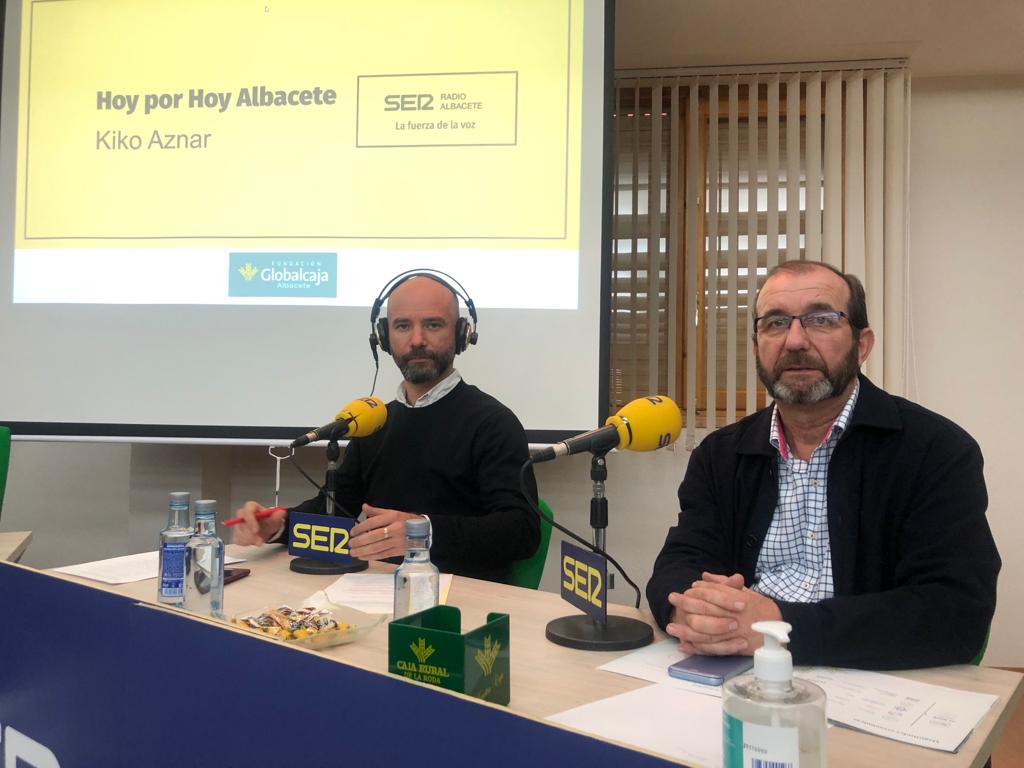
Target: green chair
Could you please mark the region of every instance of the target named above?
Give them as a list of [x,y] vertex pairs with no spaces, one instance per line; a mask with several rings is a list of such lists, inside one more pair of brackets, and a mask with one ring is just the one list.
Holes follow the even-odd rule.
[[9,427],[0,426],[0,510],[2,510],[5,489],[9,462],[11,434]]
[[[540,542],[536,551],[530,558],[513,562],[511,581],[511,585],[532,589],[537,589],[541,580],[551,536],[551,524],[541,517]],[[545,515],[553,519],[553,513],[546,503],[542,499],[538,499],[538,505]]]
[[980,666],[982,660],[985,654],[990,637],[991,625],[990,625],[987,631],[981,648],[974,659],[970,663],[975,666]]

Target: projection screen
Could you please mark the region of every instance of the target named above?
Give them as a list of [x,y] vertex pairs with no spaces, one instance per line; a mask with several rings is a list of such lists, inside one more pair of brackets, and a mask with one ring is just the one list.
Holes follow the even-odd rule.
[[[536,441],[583,431],[599,423],[606,398],[607,218],[605,103],[610,70],[604,1],[584,0],[385,2],[202,0],[22,0],[8,3],[4,34],[0,163],[0,419],[21,435],[77,435],[280,438],[331,419],[344,403],[369,393],[374,373],[368,342],[370,305],[389,277],[414,267],[440,269],[460,280],[479,310],[479,342],[455,361],[464,378],[510,405]],[[391,400],[401,377],[385,355],[375,391]]]

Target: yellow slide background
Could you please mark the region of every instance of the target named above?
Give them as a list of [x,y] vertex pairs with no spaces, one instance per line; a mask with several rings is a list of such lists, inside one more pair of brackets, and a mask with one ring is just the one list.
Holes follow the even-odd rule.
[[[537,249],[578,247],[582,33],[582,3],[577,0],[517,0],[507,3],[408,0],[388,2],[205,0],[24,0],[19,125],[17,248],[137,245],[143,240],[175,247],[268,244],[264,238],[350,241],[408,246],[454,237],[467,247],[533,244]],[[335,91],[335,103],[244,106],[238,103],[240,91],[262,86],[271,91]],[[227,108],[189,106],[190,91],[227,94]],[[138,97],[133,114],[118,108],[117,96]],[[163,95],[169,107],[146,110],[146,97]],[[160,148],[181,133],[192,147]],[[112,99],[101,108],[98,95],[109,91]],[[472,109],[439,109],[461,101]]]

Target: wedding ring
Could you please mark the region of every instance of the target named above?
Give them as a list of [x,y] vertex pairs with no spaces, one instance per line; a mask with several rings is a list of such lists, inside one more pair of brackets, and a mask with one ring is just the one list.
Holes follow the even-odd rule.
[[389,538],[389,534],[388,527],[385,526],[383,529],[384,539],[388,539]]

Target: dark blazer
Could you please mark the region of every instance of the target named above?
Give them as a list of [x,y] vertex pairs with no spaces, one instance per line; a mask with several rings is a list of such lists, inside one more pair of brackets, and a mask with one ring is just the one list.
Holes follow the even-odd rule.
[[[982,647],[995,607],[997,577],[1001,562],[985,516],[987,501],[981,452],[976,442],[953,422],[902,398],[889,395],[861,375],[859,396],[847,427],[834,450],[828,473],[828,518],[835,596],[816,603],[778,602],[784,620],[793,625],[790,648],[795,663],[879,669],[914,668],[969,662]],[[742,573],[748,586],[753,580],[756,563],[776,507],[778,452],[769,444],[770,406],[708,436],[692,454],[679,493],[680,515],[656,561],[646,594],[657,622],[664,628],[670,616],[669,592],[682,592],[705,571],[723,574]]]

